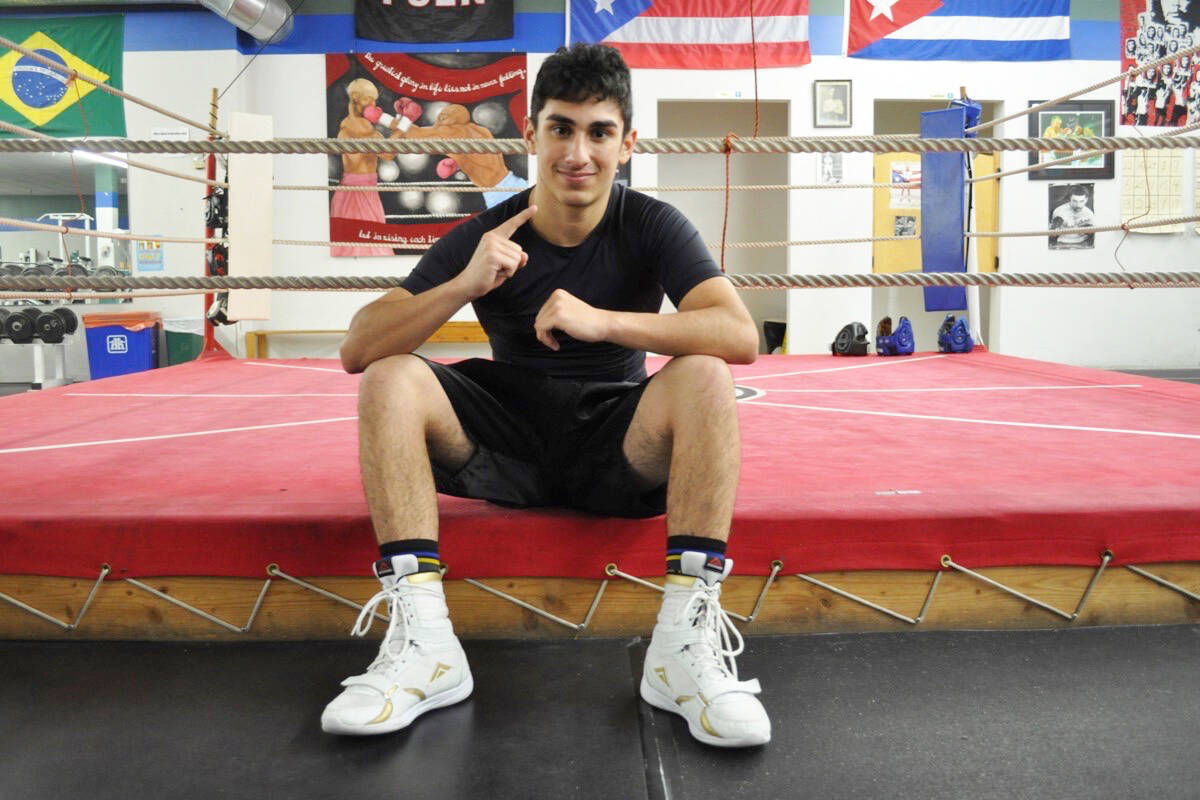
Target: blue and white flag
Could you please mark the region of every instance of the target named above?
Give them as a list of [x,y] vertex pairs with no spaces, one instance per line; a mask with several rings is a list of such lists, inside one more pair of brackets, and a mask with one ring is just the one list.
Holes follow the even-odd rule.
[[1006,61],[1042,61],[1070,59],[1070,0],[849,0],[848,56],[866,58],[915,60]]

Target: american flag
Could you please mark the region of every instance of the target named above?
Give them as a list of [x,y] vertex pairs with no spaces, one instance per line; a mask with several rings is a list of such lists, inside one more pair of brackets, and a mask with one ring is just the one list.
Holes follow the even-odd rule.
[[630,67],[637,68],[716,69],[748,69],[754,66],[763,67],[799,66],[811,62],[809,39],[809,0],[754,0],[752,27],[751,0],[570,0],[571,41],[609,44],[619,49]]

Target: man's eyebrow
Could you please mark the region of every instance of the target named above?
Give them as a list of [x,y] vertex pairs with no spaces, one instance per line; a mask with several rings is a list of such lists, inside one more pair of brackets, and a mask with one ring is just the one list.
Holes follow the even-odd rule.
[[[549,122],[572,125],[573,126],[577,124],[575,120],[564,115],[558,114],[549,114],[546,118]],[[589,128],[617,128],[618,124],[614,121],[610,120],[600,120],[590,124]]]

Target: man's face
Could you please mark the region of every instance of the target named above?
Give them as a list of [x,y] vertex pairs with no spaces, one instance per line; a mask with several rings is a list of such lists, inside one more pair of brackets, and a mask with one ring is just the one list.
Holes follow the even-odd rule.
[[377,97],[377,93],[361,90],[351,93],[350,98],[351,103],[357,113],[361,115],[363,110],[375,104]]
[[1183,16],[1187,13],[1191,0],[1161,0],[1164,21],[1169,24],[1178,24],[1183,22]]
[[1086,205],[1086,195],[1072,195],[1069,199],[1069,204],[1072,211],[1077,212],[1081,211]]
[[606,202],[618,167],[628,161],[632,154],[637,132],[629,131],[623,135],[624,120],[617,102],[610,99],[598,102],[569,103],[561,100],[551,99],[546,101],[538,116],[536,129],[532,120],[527,119],[524,137],[531,153],[538,155],[538,184],[548,190],[548,197],[565,206],[584,208],[599,202]]

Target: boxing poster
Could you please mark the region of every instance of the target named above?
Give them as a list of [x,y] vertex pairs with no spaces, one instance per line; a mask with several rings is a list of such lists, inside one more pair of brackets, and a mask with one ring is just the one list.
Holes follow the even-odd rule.
[[[1200,0],[1121,0],[1121,15],[1124,71],[1174,54],[1200,44]],[[1176,127],[1200,122],[1200,82],[1197,78],[1197,57],[1183,55],[1179,60],[1151,70],[1123,83],[1120,116],[1122,124],[1143,126]]]
[[[521,139],[526,112],[527,63],[525,54],[398,54],[327,54],[327,129],[329,138],[457,139],[476,138]],[[461,220],[507,199],[528,186],[527,155],[437,153],[385,155],[353,154],[330,157],[330,186],[355,187],[351,190],[330,192],[330,240],[371,246],[336,245],[330,249],[333,256],[391,255],[404,251],[423,251]]]

